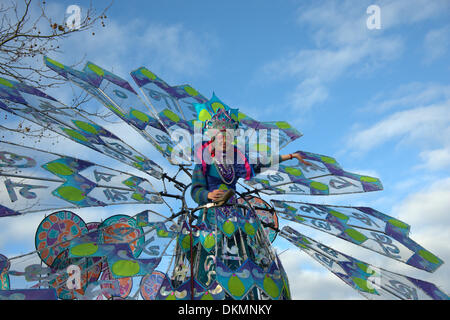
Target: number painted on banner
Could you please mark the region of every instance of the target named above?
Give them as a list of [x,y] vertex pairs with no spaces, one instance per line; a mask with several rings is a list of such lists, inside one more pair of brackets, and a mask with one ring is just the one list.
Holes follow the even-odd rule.
[[161,144],[166,144],[170,146],[172,143],[170,139],[166,136],[162,135],[155,135],[155,137],[158,143]]
[[43,267],[39,264],[33,264],[26,267],[23,272],[11,270],[7,273],[14,276],[24,276],[26,281],[29,282],[39,281],[39,286],[41,287],[45,286],[49,286],[49,283],[59,277],[63,272],[53,272],[49,267]]
[[334,258],[338,259],[338,252],[322,244],[318,243],[317,246],[318,248],[329,255],[333,256]]
[[38,123],[39,125],[47,127],[52,128],[52,125],[59,125],[60,123],[55,120],[36,110],[28,106],[20,105],[9,105],[10,109],[12,110],[19,115],[26,119],[29,119],[29,115],[31,115],[35,120],[36,121],[30,120],[31,121]]
[[318,228],[323,229],[329,231],[331,231],[331,227],[329,223],[327,222],[315,219],[311,219],[311,224],[312,224]]
[[103,180],[107,182],[110,182],[113,176],[114,178],[115,176],[116,175],[100,172],[95,169],[94,170],[94,176],[96,180],[96,182],[101,182],[99,181]]
[[41,265],[37,264],[33,264],[26,267],[25,266],[24,272],[25,280],[29,282],[42,280],[42,275],[48,275],[51,273],[51,269],[47,267],[42,267]]
[[117,149],[117,151],[127,155],[132,155],[133,153],[122,145],[118,143],[114,142],[115,143],[110,143],[107,145],[112,146],[113,146],[116,151]]
[[111,149],[106,146],[103,146],[103,148],[104,152],[116,159],[119,160],[124,161],[125,159],[125,157],[121,154],[116,151]]
[[[53,114],[66,116],[70,117],[72,115],[71,114],[64,112],[62,107],[61,109],[53,105],[49,102],[48,101],[39,99],[39,105],[41,109],[39,112],[44,114],[46,115]],[[68,107],[63,107],[66,109],[71,109]]]
[[107,199],[113,202],[120,201],[124,201],[128,200],[128,198],[129,192],[124,191],[120,191],[113,189],[105,189],[103,191]]
[[299,184],[293,184],[289,186],[290,191],[293,192],[300,192],[304,193],[306,192],[297,185]]
[[279,174],[281,173],[277,173],[272,175],[267,175],[267,177],[270,181],[275,182],[273,183],[284,181],[285,179]]
[[368,226],[375,226],[378,228],[380,228],[378,224],[368,216],[364,214],[355,212],[351,212],[351,214],[352,216]]
[[410,300],[418,300],[418,296],[417,291],[416,289],[401,282],[397,280],[389,280],[390,285],[386,285],[387,288],[389,288],[404,298]]
[[141,245],[137,248],[142,249],[143,252],[151,256],[159,256],[160,252],[160,247],[157,245],[152,245],[150,246],[151,243],[155,241],[155,237],[153,236],[148,239]]
[[66,14],[70,14],[70,15],[66,20],[65,25],[72,31],[80,29],[81,25],[81,8],[77,5],[69,5],[66,10]]
[[[180,111],[173,97],[167,94],[147,88],[144,89],[149,93],[149,97],[157,101],[161,101],[161,99],[163,99],[166,107],[171,110],[177,110],[179,113]],[[162,110],[157,110],[160,111]]]
[[330,186],[335,189],[340,189],[347,188],[351,186],[357,187],[358,186],[350,182],[349,181],[339,177],[337,177],[332,179],[331,179],[329,183]]
[[310,161],[311,165],[306,165],[300,162],[299,162],[298,166],[300,166],[302,170],[302,171],[306,172],[310,173],[308,172],[314,171],[327,172],[327,170]]
[[48,188],[48,186],[37,185],[33,185],[18,183],[13,182],[9,179],[8,179],[6,180],[5,181],[5,185],[9,195],[11,202],[14,202],[18,200],[18,198],[14,188],[18,187],[20,188],[19,193],[21,196],[27,199],[34,199],[37,197],[36,193],[30,191],[30,190],[35,189]]
[[29,168],[37,166],[36,165],[36,161],[33,159],[29,157],[15,154],[7,151],[0,151],[0,168],[3,167],[25,168]]
[[316,258],[330,268],[332,268],[334,263],[334,261],[326,256],[316,252],[314,254]]
[[326,214],[327,214],[327,212],[322,210],[323,209],[319,209],[312,206],[302,205],[299,209],[304,212],[309,213],[313,213],[319,216]]
[[371,232],[371,234],[374,238],[374,240],[378,243],[385,253],[388,256],[396,259],[402,257],[399,255],[400,251],[400,250],[397,246],[392,243],[392,239],[389,237],[385,235],[374,232]]

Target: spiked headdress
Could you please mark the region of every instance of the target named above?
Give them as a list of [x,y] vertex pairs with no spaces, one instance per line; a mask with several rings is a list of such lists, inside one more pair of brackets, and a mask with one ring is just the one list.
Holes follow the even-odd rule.
[[239,129],[238,109],[233,109],[224,104],[224,103],[213,94],[213,97],[208,101],[202,104],[195,105],[198,117],[198,121],[204,122],[203,123],[202,127],[205,133],[207,133],[209,129],[214,129],[222,131],[228,129]]

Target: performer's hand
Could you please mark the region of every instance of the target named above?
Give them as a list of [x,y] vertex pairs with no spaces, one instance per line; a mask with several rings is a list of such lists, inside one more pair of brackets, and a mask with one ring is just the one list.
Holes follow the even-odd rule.
[[295,158],[299,160],[299,162],[303,163],[303,164],[308,166],[312,166],[313,164],[305,160],[304,159],[299,153],[294,153],[292,154],[293,158]]
[[208,199],[215,201],[216,201],[222,198],[226,192],[226,190],[223,190],[217,189],[210,192],[208,194]]

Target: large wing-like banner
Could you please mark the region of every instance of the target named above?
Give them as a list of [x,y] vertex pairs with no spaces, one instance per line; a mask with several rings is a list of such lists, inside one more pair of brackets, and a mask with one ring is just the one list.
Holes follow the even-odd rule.
[[172,155],[177,146],[172,140],[170,134],[161,122],[153,116],[153,111],[145,105],[135,91],[127,81],[111,73],[92,63],[88,62],[85,67],[83,72],[78,71],[49,58],[45,57],[45,62],[48,67],[53,70],[66,79],[77,85],[97,99],[106,107],[126,123],[137,131],[172,163],[186,163],[185,159],[177,157],[180,152],[183,158],[187,151],[179,150]]
[[358,245],[420,269],[433,272],[444,263],[442,260],[409,238],[409,225],[399,220],[368,207],[353,207],[322,205],[300,202],[271,200],[274,206],[276,211],[282,218],[312,227]]
[[88,161],[5,142],[0,142],[0,216],[20,215],[24,213],[54,209],[112,205],[115,204],[162,203],[162,199],[148,180],[113,169],[95,164]]
[[433,284],[428,282],[394,273],[374,266],[344,254],[330,247],[324,245],[306,236],[287,226],[282,229],[280,235],[301,249],[333,273],[368,299],[391,299],[414,300],[448,300],[449,298],[446,294]]
[[279,164],[278,167],[273,167],[261,172],[245,183],[267,194],[288,194],[311,195],[331,195],[375,191],[382,190],[382,184],[378,178],[355,174],[343,170],[334,158],[322,155],[301,151],[296,151],[312,165],[306,165],[299,162],[298,164],[289,166]]
[[30,86],[20,83],[0,78],[0,108],[55,132],[76,142],[131,166],[148,173],[156,177],[160,177],[162,173],[162,168],[152,161],[134,149],[108,130],[83,116],[75,110],[63,104],[52,97]]

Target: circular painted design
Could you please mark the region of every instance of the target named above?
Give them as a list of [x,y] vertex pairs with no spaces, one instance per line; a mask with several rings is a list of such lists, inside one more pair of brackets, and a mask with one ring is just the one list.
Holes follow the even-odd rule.
[[[88,223],[87,224],[88,232],[93,232],[99,228],[101,224],[100,222],[90,222]],[[99,257],[94,257],[90,259],[93,259],[94,264],[96,264],[103,258]],[[99,265],[101,271],[103,268],[103,266],[101,262]]]
[[[97,300],[101,300],[104,298],[103,297],[109,300],[116,298],[126,298],[131,292],[133,285],[133,278],[131,277],[127,277],[115,279],[112,275],[106,262],[105,265],[101,278],[101,280],[105,281],[106,280],[114,280],[118,281],[119,285],[119,288],[120,296],[116,297],[107,292],[103,292],[100,296],[97,297]],[[102,289],[106,289],[113,288],[113,284],[109,284],[105,283],[107,284],[102,284],[100,285]]]
[[[59,299],[68,300],[72,300],[78,298],[76,293],[83,295],[87,286],[90,282],[94,282],[98,280],[102,270],[101,265],[95,264],[92,258],[70,258],[67,249],[55,258],[51,268],[54,273],[59,273],[60,275],[48,283],[56,290]],[[80,281],[81,287],[80,289],[70,289],[67,287],[67,283],[69,276],[66,271],[70,265],[76,265],[80,267],[80,273],[81,277]]]
[[155,298],[161,286],[161,285],[165,278],[165,274],[161,272],[157,271],[153,272],[143,277],[142,277],[140,285],[140,293],[143,299],[146,300],[155,300]]
[[10,262],[7,257],[1,254],[0,255],[0,290],[9,290],[10,288],[10,280],[9,278],[8,271],[10,267]]
[[[257,197],[246,197],[246,201],[239,197],[238,202],[242,204],[250,204],[254,210],[259,219],[264,223],[273,224],[276,229],[279,225],[278,223],[278,219],[277,215],[275,211],[270,211],[262,209],[257,209],[259,208],[272,209],[272,206],[262,199]],[[271,242],[273,242],[277,236],[277,232],[271,228],[263,226],[263,229]]]
[[10,281],[9,276],[7,272],[8,271],[4,271],[6,272],[0,273],[0,290],[10,290]]
[[142,227],[138,227],[136,219],[126,215],[116,215],[110,217],[101,223],[100,228],[102,229],[101,238],[102,243],[127,243],[129,244],[134,257],[137,258],[141,254],[143,245],[145,240],[143,234],[144,233]]
[[0,255],[0,273],[4,271],[5,271],[9,270],[10,266],[10,262],[7,257],[1,254]]
[[69,247],[69,240],[87,233],[88,229],[84,221],[77,215],[69,211],[58,211],[44,218],[37,229],[35,237],[35,246],[42,261],[49,266],[52,266],[56,257]]

